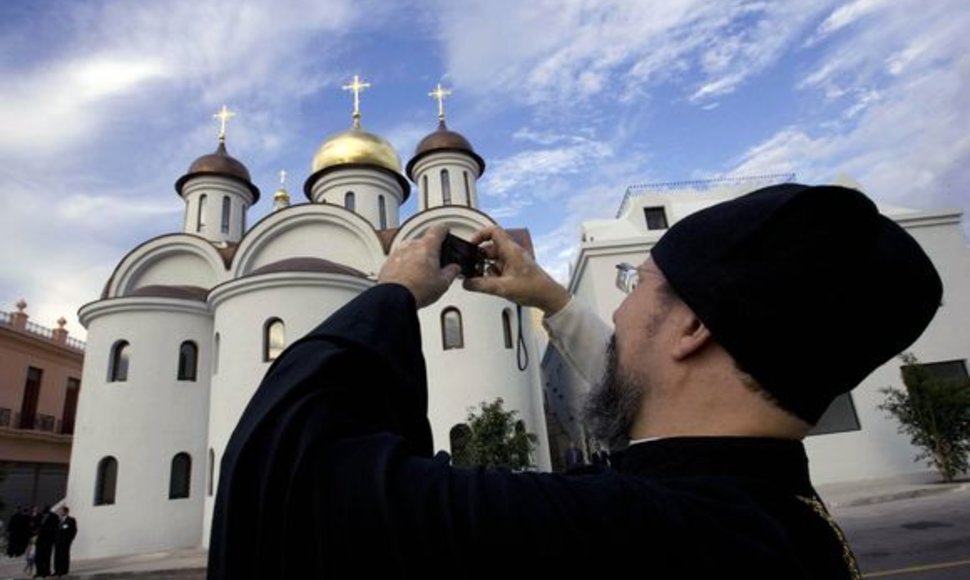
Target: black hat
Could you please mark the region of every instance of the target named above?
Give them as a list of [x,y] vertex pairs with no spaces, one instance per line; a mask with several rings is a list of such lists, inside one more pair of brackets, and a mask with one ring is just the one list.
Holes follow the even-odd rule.
[[940,305],[943,285],[930,259],[915,240],[895,222],[879,214],[875,204],[859,191],[842,187],[783,184],[764,188],[695,213],[674,224],[651,250],[651,256],[674,290],[705,324],[719,344],[787,410],[814,425],[837,395],[851,390],[879,366],[908,347],[921,335]]

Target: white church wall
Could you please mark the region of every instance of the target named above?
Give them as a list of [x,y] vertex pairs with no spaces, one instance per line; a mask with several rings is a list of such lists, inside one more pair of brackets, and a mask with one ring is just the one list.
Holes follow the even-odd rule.
[[[446,151],[438,151],[421,159],[414,165],[413,170],[419,192],[419,211],[440,206],[454,205],[478,208],[477,192],[478,166],[474,159],[463,153]],[[445,181],[447,180],[448,200],[445,195]],[[447,172],[444,176],[441,171]]]
[[[248,188],[236,180],[212,175],[193,176],[184,185],[182,195],[186,202],[183,227],[183,232],[195,234],[215,242],[238,242],[243,235],[245,228],[245,213],[252,204],[253,197]],[[228,198],[230,210],[227,220],[223,220],[223,198]],[[206,200],[203,206],[201,201],[203,194]]]
[[[81,310],[81,319],[90,332],[83,376],[84,392],[79,404],[66,503],[82,525],[72,550],[76,559],[198,546],[201,541],[202,525],[199,516],[204,502],[209,363],[211,320],[205,303],[159,298],[126,298],[92,303]],[[98,463],[107,455],[116,458],[118,467],[114,505],[94,505]],[[171,459],[182,451],[191,457],[190,497],[169,500]],[[131,344],[127,381],[108,382],[110,352],[117,339]],[[179,346],[188,339],[199,347],[196,381],[178,380]]]
[[[283,321],[287,346],[304,336],[342,306],[374,283],[369,280],[336,274],[308,272],[281,272],[248,277],[223,284],[211,292],[209,300],[214,313],[214,332],[219,333],[219,362],[211,379],[212,386],[207,441],[215,456],[213,490],[217,489],[221,458],[229,438],[242,413],[271,364],[263,355],[263,334],[266,321],[276,317]],[[205,497],[203,545],[208,546],[214,495]]]
[[[365,219],[376,229],[384,229],[397,227],[399,220],[399,208],[403,200],[400,183],[389,174],[379,170],[363,168],[345,168],[332,170],[317,180],[312,189],[311,196],[314,202],[346,207],[346,195],[352,191],[354,200],[354,207],[352,211]],[[382,196],[385,201],[385,220],[382,224],[379,200]]]
[[252,272],[262,266],[286,259],[303,256],[308,257],[330,258],[339,263],[356,269],[368,275],[376,275],[384,258],[384,250],[376,233],[366,221],[342,208],[318,204],[305,204],[277,212],[262,221],[244,238],[237,251],[233,262],[232,275],[236,278]]
[[[465,422],[470,409],[477,409],[480,403],[502,397],[506,410],[515,409],[529,431],[538,434],[542,443],[536,450],[534,458],[539,469],[551,469],[542,403],[539,371],[540,355],[528,320],[523,320],[523,338],[529,359],[526,368],[520,372],[516,361],[518,326],[514,304],[503,299],[467,292],[456,282],[439,301],[419,312],[422,330],[422,347],[427,365],[429,384],[429,412],[436,449],[450,451],[450,431],[455,425]],[[445,349],[442,334],[442,313],[453,307],[461,313],[464,347]],[[502,312],[509,309],[512,348],[505,347]],[[523,309],[523,316],[528,317],[528,309]]]

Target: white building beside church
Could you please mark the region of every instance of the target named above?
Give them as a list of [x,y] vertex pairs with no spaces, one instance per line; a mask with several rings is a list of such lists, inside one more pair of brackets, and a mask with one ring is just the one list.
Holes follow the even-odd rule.
[[[617,263],[640,264],[668,226],[696,211],[773,183],[791,180],[794,175],[776,175],[756,178],[661,185],[628,189],[616,219],[588,221],[583,224],[579,252],[568,283],[569,290],[593,308],[607,322],[625,296],[615,285]],[[917,452],[907,437],[897,432],[898,423],[876,407],[886,399],[879,389],[887,387],[903,388],[899,359],[893,359],[876,370],[855,391],[837,398],[805,443],[815,484],[924,473],[927,465],[913,462]],[[965,328],[970,315],[970,253],[960,225],[960,210],[922,211],[879,205],[880,212],[896,221],[918,241],[937,267],[944,284],[943,304],[926,331],[909,350],[936,374],[967,377],[966,359],[970,356],[970,337]],[[561,438],[580,442],[586,439],[579,421],[582,396],[589,386],[569,368],[555,348],[548,348],[542,361],[550,410],[565,430]],[[832,328],[832,332],[853,332],[851,326]],[[866,190],[857,184],[845,183],[850,187]]]
[[[438,127],[420,142],[404,171],[394,148],[380,136],[362,130],[356,109],[352,128],[327,138],[316,152],[303,188],[309,202],[290,206],[288,193],[281,187],[274,197],[275,211],[249,227],[246,214],[261,195],[244,164],[227,154],[224,119],[217,150],[195,160],[174,187],[186,204],[182,231],[145,241],[121,259],[99,299],[80,308],[79,317],[89,333],[66,502],[83,528],[74,544],[74,558],[91,558],[207,545],[220,457],[234,426],[269,365],[280,351],[372,284],[387,255],[401,242],[418,236],[429,226],[442,223],[462,238],[496,222],[478,209],[476,184],[486,165],[465,137],[447,128],[440,107]],[[540,440],[534,460],[540,469],[550,468],[536,341],[530,323],[518,324],[515,305],[499,298],[467,293],[456,283],[437,304],[419,311],[429,380],[429,409],[436,448],[449,450],[450,430],[465,419],[469,408],[501,396]],[[402,206],[410,197],[412,180],[416,184],[417,212],[401,222]],[[521,369],[517,357],[518,331],[531,361]],[[528,245],[528,232],[518,231],[519,239]]]

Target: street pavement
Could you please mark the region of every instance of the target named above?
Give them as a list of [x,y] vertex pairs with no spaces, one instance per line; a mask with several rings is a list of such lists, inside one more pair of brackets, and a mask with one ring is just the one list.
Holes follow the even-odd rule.
[[[867,578],[889,578],[893,580],[970,580],[970,479],[948,484],[938,483],[933,473],[885,479],[820,485],[816,488],[837,522],[842,526]],[[69,579],[76,580],[112,579],[117,580],[202,580],[205,576],[206,552],[199,547],[179,550],[119,557],[74,561]],[[23,559],[0,558],[0,580],[30,578],[23,571]]]

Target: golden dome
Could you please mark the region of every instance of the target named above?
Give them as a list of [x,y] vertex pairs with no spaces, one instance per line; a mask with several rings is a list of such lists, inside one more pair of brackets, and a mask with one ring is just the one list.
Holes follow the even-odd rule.
[[314,155],[312,169],[314,173],[323,169],[338,165],[353,164],[374,165],[397,173],[401,172],[401,163],[396,152],[389,142],[378,136],[360,129],[351,129],[332,136],[326,139]]
[[312,173],[304,188],[308,196],[314,182],[325,173],[332,169],[344,166],[363,166],[375,168],[391,173],[402,187],[405,200],[411,188],[401,172],[401,163],[396,151],[390,143],[381,137],[358,128],[353,128],[346,131],[333,135],[325,140],[314,155],[312,165]]

